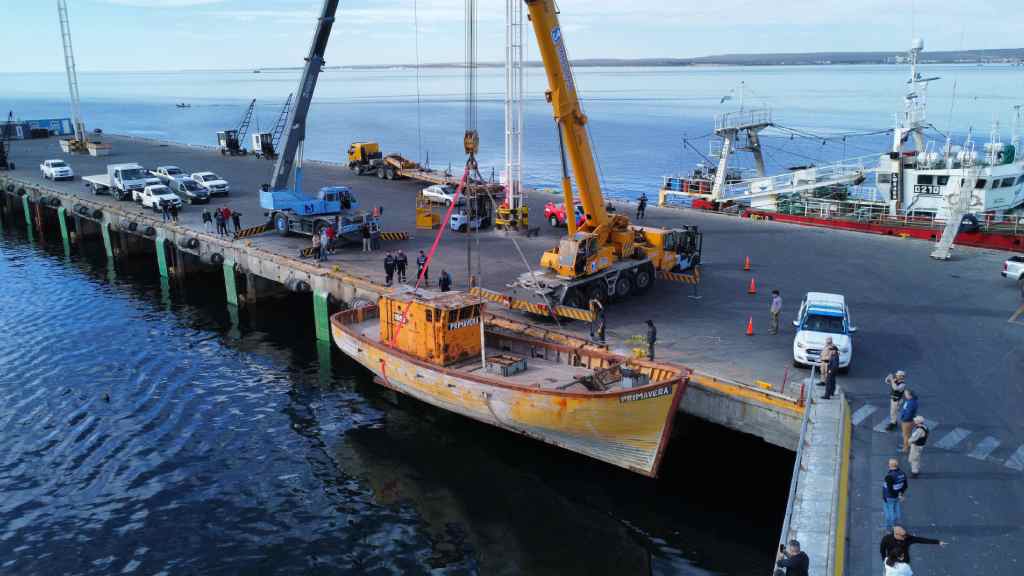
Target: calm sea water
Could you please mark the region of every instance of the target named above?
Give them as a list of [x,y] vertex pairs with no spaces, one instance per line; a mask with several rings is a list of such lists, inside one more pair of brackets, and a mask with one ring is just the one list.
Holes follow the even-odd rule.
[[316,345],[309,298],[284,299],[237,311],[224,305],[222,277],[196,275],[184,284],[160,282],[152,253],[107,264],[99,240],[65,253],[58,239],[28,238],[17,211],[0,219],[0,529],[0,574],[33,575],[74,574],[617,574],[751,574],[765,571],[780,526],[793,455],[750,438],[686,418],[679,420],[657,482],[382,392],[363,369],[329,348]]
[[[627,198],[656,191],[665,175],[689,170],[707,151],[715,114],[737,109],[742,95],[744,106],[771,106],[777,124],[833,139],[795,136],[777,129],[765,133],[764,143],[770,171],[885,151],[891,141],[887,135],[834,137],[844,133],[862,133],[891,128],[901,105],[909,70],[903,66],[807,66],[803,67],[581,68],[576,70],[606,190],[611,197]],[[465,126],[462,70],[422,70],[417,88],[416,70],[331,70],[322,75],[310,114],[306,148],[307,158],[340,162],[349,143],[360,138],[378,140],[387,152],[396,151],[438,167],[463,165],[462,135]],[[298,71],[265,71],[258,75],[251,72],[85,73],[80,76],[86,125],[114,132],[194,144],[215,145],[215,132],[237,126],[250,99],[257,98],[257,125],[269,131],[287,95],[296,87]],[[1001,121],[1004,136],[1009,135],[1013,105],[1024,102],[1024,68],[1008,66],[934,66],[924,66],[923,74],[942,77],[930,89],[929,119],[941,132],[952,131],[961,137],[969,130],[986,141],[993,121]],[[528,68],[524,163],[526,183],[536,187],[556,186],[560,175],[556,134],[549,106],[542,100],[546,82],[541,68]],[[0,74],[0,111],[12,110],[21,118],[68,117],[66,78],[61,74]],[[481,135],[480,163],[485,175],[500,174],[504,156],[503,73],[499,67],[480,70],[479,131]],[[191,103],[191,109],[175,109],[176,102]],[[685,136],[700,153],[683,145]],[[741,154],[738,164],[753,165]]]

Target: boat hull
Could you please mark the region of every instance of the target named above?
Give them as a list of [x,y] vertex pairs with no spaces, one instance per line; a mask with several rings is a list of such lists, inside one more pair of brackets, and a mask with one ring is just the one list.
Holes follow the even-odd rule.
[[597,393],[576,393],[514,385],[486,375],[470,376],[464,372],[431,365],[364,337],[332,318],[333,339],[343,352],[370,370],[379,384],[442,409],[533,438],[648,476],[655,476],[688,378],[683,374],[636,388]]

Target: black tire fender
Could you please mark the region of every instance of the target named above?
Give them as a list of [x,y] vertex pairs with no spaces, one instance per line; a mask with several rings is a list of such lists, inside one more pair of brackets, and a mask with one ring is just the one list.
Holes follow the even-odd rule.
[[96,209],[91,212],[91,216],[95,219],[99,219],[103,217],[103,213],[101,209]]
[[151,237],[156,235],[156,230],[153,226],[148,226],[144,231],[144,235]]
[[213,253],[210,257],[211,263],[215,265],[222,265],[224,261],[224,256],[219,253]]

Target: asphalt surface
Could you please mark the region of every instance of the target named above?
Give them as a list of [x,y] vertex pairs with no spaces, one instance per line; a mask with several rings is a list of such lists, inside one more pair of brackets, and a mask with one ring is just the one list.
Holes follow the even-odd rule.
[[[948,548],[916,546],[913,555],[915,573],[1017,575],[1024,543],[1021,528],[1024,512],[1024,431],[1019,416],[1024,410],[1024,319],[1009,321],[1022,304],[1012,284],[999,275],[1005,252],[957,247],[950,262],[930,260],[930,242],[814,228],[673,209],[649,208],[645,224],[672,226],[696,223],[704,233],[703,282],[696,300],[690,287],[661,281],[643,299],[611,306],[608,315],[608,337],[613,348],[628,348],[627,338],[645,333],[644,320],[653,318],[659,329],[658,356],[721,375],[786,384],[792,394],[808,371],[791,367],[792,321],[805,291],[844,293],[857,328],[851,371],[839,380],[860,419],[854,431],[849,575],[880,574],[877,547],[883,528],[880,488],[887,458],[896,455],[896,434],[873,430],[887,415],[886,373],[902,368],[921,399],[921,414],[936,423],[924,459],[924,475],[911,482],[904,513],[909,531],[950,541]],[[148,168],[171,163],[191,172],[212,170],[231,181],[231,197],[213,200],[212,206],[226,204],[242,213],[243,227],[261,223],[256,190],[271,174],[272,163],[248,157],[224,158],[215,151],[109,137],[116,154],[106,158],[68,157],[78,176],[105,172],[106,163],[137,161]],[[429,247],[434,234],[414,229],[414,196],[421,184],[356,176],[341,166],[306,163],[305,184],[307,191],[329,184],[350,185],[364,208],[382,204],[385,230],[415,233],[412,240],[386,243],[385,248],[402,248],[414,261],[416,250]],[[500,290],[527,268],[509,238],[499,232],[473,235],[445,233],[430,279],[446,268],[459,288],[466,284],[467,243],[471,246],[474,270],[481,253],[483,286]],[[543,205],[551,196],[535,192],[528,203],[539,238],[517,238],[530,266],[536,266],[542,253],[561,234],[542,221]],[[37,165],[42,159],[63,157],[55,139],[13,143],[18,176],[39,179]],[[383,281],[383,253],[363,254],[354,247],[340,251],[330,262]],[[782,334],[766,336],[770,289],[781,289],[784,301]],[[252,239],[254,243],[291,256],[309,241],[269,234]],[[79,178],[73,182],[45,184],[67,191],[88,195]],[[199,227],[200,207],[185,207],[182,223]],[[748,318],[754,319],[755,336],[743,334]],[[757,282],[757,295],[746,294],[751,277]],[[749,256],[754,268],[743,272],[743,259]],[[576,322],[568,328],[585,332],[588,327]]]

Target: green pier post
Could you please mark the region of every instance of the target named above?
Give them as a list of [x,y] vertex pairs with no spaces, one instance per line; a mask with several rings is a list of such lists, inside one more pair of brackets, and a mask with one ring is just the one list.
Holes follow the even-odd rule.
[[235,262],[230,260],[225,260],[223,263],[223,271],[225,282],[227,303],[235,307],[239,306],[238,293],[236,283],[235,266]]
[[30,232],[31,232],[32,228],[32,221],[29,201],[28,194],[21,196],[24,213],[25,222]]
[[165,278],[169,277],[165,244],[163,235],[158,232],[155,240],[156,244],[156,253],[160,277]]
[[321,341],[330,342],[331,338],[329,322],[328,292],[314,291],[313,296],[314,310],[316,333],[316,338]]
[[318,382],[321,387],[326,387],[332,385],[332,363],[331,359],[332,349],[331,341],[317,340],[316,344],[317,348],[318,362]]
[[62,206],[57,209],[58,218],[65,254],[70,256],[70,240],[66,220],[66,208]]
[[106,254],[109,262],[114,262],[114,257],[108,224],[105,221],[100,223],[101,234],[103,241]]

